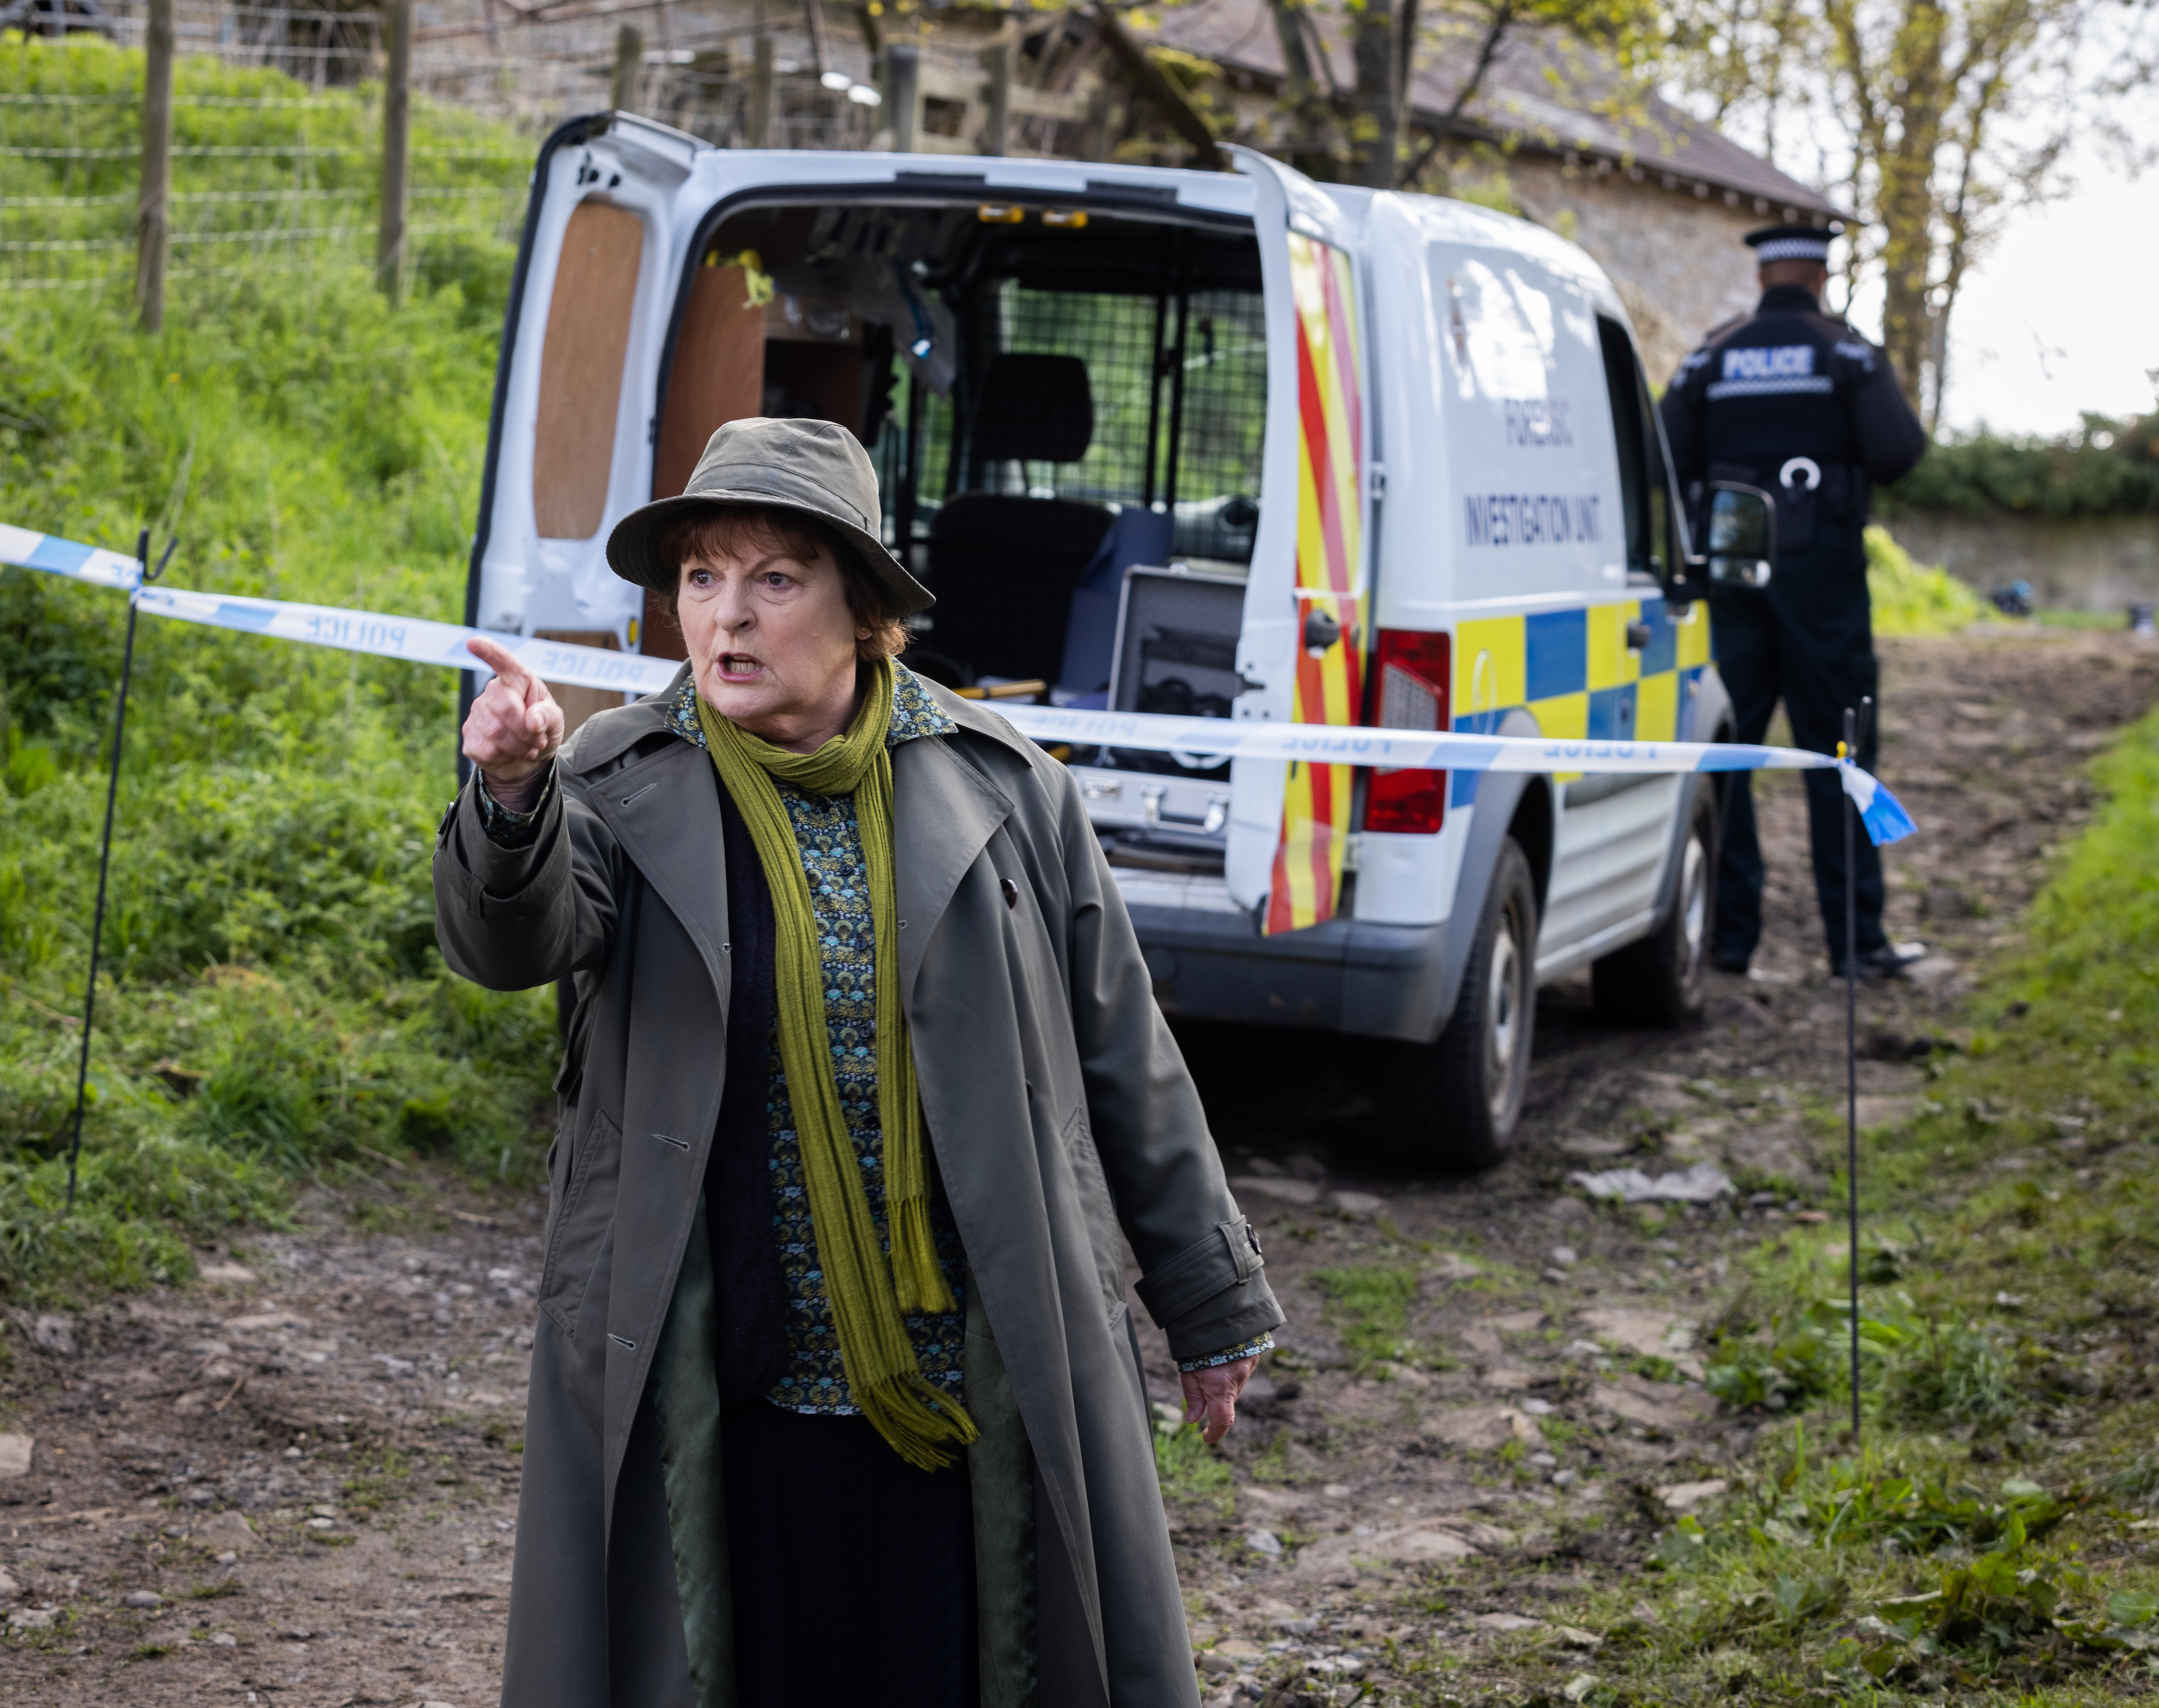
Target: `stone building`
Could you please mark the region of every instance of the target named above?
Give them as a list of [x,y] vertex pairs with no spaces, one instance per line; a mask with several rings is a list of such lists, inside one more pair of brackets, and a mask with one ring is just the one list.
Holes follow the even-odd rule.
[[[1707,329],[1751,307],[1757,295],[1753,258],[1740,241],[1744,232],[1777,220],[1818,225],[1840,216],[1825,198],[1654,95],[1633,89],[1594,58],[1529,36],[1506,43],[1460,114],[1449,119],[1474,58],[1474,43],[1451,37],[1422,45],[1409,88],[1409,159],[1431,155],[1418,184],[1493,201],[1578,241],[1610,274],[1636,325],[1649,373],[1660,383]],[[1156,42],[1215,65],[1235,113],[1235,138],[1285,154],[1282,54],[1266,0],[1200,0],[1165,13]],[[1314,8],[1309,13],[1323,53],[1316,67],[1345,101],[1355,78],[1343,13]]]
[[[566,117],[619,104],[726,146],[894,148],[1191,163],[1211,152],[1211,136],[1289,156],[1281,54],[1268,0],[1193,0],[1156,11],[1152,35],[1136,38],[1116,13],[1087,5],[1042,9],[1014,0],[769,8],[762,0],[557,0],[532,7],[488,0],[416,0],[412,75],[418,91],[518,122],[538,136]],[[1416,184],[1503,205],[1580,241],[1610,272],[1636,323],[1653,375],[1661,380],[1702,332],[1753,300],[1753,269],[1739,235],[1773,219],[1820,224],[1836,212],[1823,197],[1655,96],[1633,88],[1593,56],[1530,34],[1506,42],[1468,102],[1458,101],[1475,54],[1431,10],[1409,90],[1411,158],[1426,156]],[[266,4],[263,28],[236,35],[221,0],[175,0],[180,49],[246,65],[275,64],[317,84],[346,84],[380,72],[381,47],[375,9]],[[1334,108],[1346,113],[1354,80],[1345,0],[1312,0],[1303,9]],[[34,0],[38,6],[90,6],[101,28],[131,44],[141,39],[146,0]]]

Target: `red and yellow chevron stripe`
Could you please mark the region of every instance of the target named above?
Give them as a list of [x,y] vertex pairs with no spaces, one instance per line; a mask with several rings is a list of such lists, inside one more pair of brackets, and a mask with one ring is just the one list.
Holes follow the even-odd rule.
[[[1295,583],[1300,636],[1292,716],[1299,723],[1352,725],[1361,721],[1366,600],[1363,532],[1366,453],[1363,435],[1360,332],[1351,257],[1332,246],[1292,232],[1288,238],[1298,360],[1299,478]],[[1263,931],[1271,935],[1315,924],[1333,917],[1339,902],[1345,840],[1351,826],[1353,768],[1292,763]],[[1301,643],[1305,623],[1312,610],[1323,611],[1340,626],[1340,639],[1317,656]]]

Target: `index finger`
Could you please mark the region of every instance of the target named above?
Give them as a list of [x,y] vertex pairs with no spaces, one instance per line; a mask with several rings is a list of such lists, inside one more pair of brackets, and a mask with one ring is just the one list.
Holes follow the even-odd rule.
[[533,679],[531,674],[512,652],[496,641],[475,636],[466,640],[467,649],[490,667],[505,685],[521,700],[527,697]]

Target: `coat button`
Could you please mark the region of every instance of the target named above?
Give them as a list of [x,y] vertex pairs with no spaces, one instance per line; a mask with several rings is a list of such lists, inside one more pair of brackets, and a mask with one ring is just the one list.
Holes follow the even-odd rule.
[[1008,878],[1000,877],[999,882],[1008,909],[1016,908],[1018,900],[1019,892],[1015,883]]

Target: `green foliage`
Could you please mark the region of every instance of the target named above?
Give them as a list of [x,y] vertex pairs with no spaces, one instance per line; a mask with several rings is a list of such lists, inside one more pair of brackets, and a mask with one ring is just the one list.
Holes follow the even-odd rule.
[[1418,1296],[1421,1278],[1419,1269],[1408,1265],[1373,1264],[1321,1268],[1312,1271],[1311,1280],[1326,1300],[1323,1317],[1341,1338],[1344,1347],[1362,1369],[1380,1360],[1407,1361],[1416,1356],[1416,1346],[1408,1335],[1407,1314]]
[[1883,525],[1873,525],[1864,531],[1874,629],[1885,636],[1955,633],[1976,622],[1995,619],[1995,608],[1975,591],[1939,567],[1919,567]]
[[[1818,1302],[1773,1313],[1758,1329],[1722,1332],[1706,1364],[1705,1385],[1725,1404],[1737,1410],[1759,1408],[1777,1411],[1845,1388],[1848,1379],[1848,1314],[1835,1306]],[[1861,1322],[1863,1337],[1876,1325]]]
[[[369,1194],[363,1151],[422,1151],[476,1172],[532,1178],[544,1144],[554,1017],[547,993],[487,993],[449,976],[433,945],[428,865],[434,825],[454,787],[454,675],[146,619],[139,629],[75,1214],[65,1215],[65,1163],[111,708],[126,607],[116,594],[10,568],[0,572],[0,1289],[14,1300],[184,1279],[194,1246],[236,1224],[275,1224],[300,1177]],[[423,254],[415,292],[393,310],[360,258],[235,276],[215,300],[176,292],[162,334],[142,334],[122,303],[93,292],[11,292],[0,305],[0,520],[125,550],[144,525],[179,534],[174,584],[458,618],[510,250],[478,235]],[[61,43],[0,43],[0,91],[127,84],[140,60],[79,36]],[[208,106],[203,123],[332,127],[342,120],[287,79],[184,64],[181,78],[290,102],[266,111]],[[508,131],[427,108],[416,117],[416,148],[526,153]]]
[[1903,511],[1950,511],[1976,516],[2002,511],[2054,519],[2159,514],[2159,416],[2133,421],[2087,413],[2079,432],[2056,438],[2005,437],[1983,432],[1938,443],[1911,472],[1882,493],[1884,514],[1892,517]]

